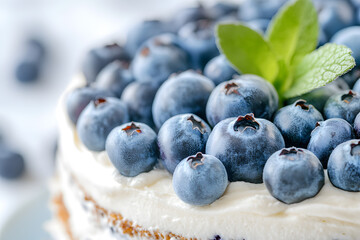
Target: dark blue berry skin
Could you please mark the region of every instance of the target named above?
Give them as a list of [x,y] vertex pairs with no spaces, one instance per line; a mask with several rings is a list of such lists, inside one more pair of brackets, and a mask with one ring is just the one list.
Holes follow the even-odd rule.
[[344,45],[348,47],[352,50],[352,55],[355,59],[357,65],[359,65],[360,63],[360,42],[356,40],[360,38],[360,26],[353,26],[351,27],[345,28],[336,33],[331,39],[331,42],[338,44]]
[[360,113],[358,114],[357,115],[354,121],[354,128],[356,135],[357,138],[360,138]]
[[219,55],[219,51],[216,45],[214,33],[214,21],[202,19],[195,22],[188,23],[181,28],[178,33],[179,37],[179,44],[189,53],[191,62],[192,69],[197,70],[203,70],[208,61],[215,57],[215,56]]
[[318,158],[311,152],[305,149],[292,147],[283,149],[276,152],[269,158],[265,165],[264,170],[263,177],[265,185],[272,196],[282,202],[289,204],[297,203],[312,197],[316,196],[323,186],[324,184],[324,170]]
[[346,1],[327,1],[322,7],[319,13],[319,22],[326,35],[329,37],[331,37],[340,30],[347,27],[352,26],[355,22],[355,12],[352,6]]
[[159,128],[169,118],[176,115],[186,113],[192,113],[198,115],[200,118],[205,119],[205,107],[211,92],[214,88],[213,82],[207,78],[193,71],[187,71],[185,72],[170,78],[160,87],[155,97],[152,108],[153,118],[155,125]]
[[136,53],[142,44],[149,39],[157,35],[165,33],[169,33],[173,32],[171,25],[169,23],[158,20],[146,20],[131,28],[131,29],[128,34],[125,46],[126,51],[128,52],[130,56],[135,56]]
[[356,116],[360,111],[360,94],[356,92],[352,91],[344,91],[343,93],[335,95],[329,98],[324,108],[324,112],[325,116],[327,119],[332,118],[340,118],[344,119],[350,123],[351,124],[353,123]]
[[253,29],[263,34],[265,33],[269,25],[270,21],[269,19],[263,19],[259,18],[261,19],[255,19],[248,22],[247,23],[248,26]]
[[317,123],[316,128],[312,131],[310,140],[307,149],[314,153],[318,157],[322,164],[324,168],[327,168],[328,159],[331,153],[335,147],[344,142],[354,138],[354,133],[353,128],[347,121],[337,118],[333,118],[335,119],[330,119]]
[[164,34],[162,35],[156,36],[150,39],[144,43],[136,54],[132,63],[132,69],[135,79],[140,82],[153,82],[160,84],[164,82],[171,74],[179,72],[186,70],[190,67],[190,63],[188,53],[178,46],[178,41],[176,36],[172,34]]
[[320,112],[315,109],[312,105],[308,105],[305,100],[297,100],[294,104],[286,106],[280,109],[275,115],[274,119],[274,123],[280,131],[285,141],[285,145],[288,147],[294,146],[299,147],[306,148],[310,140],[310,135],[312,130],[316,127],[316,122],[324,120]]
[[76,124],[80,115],[83,110],[89,103],[89,102],[98,98],[112,97],[116,96],[111,92],[106,90],[98,89],[85,86],[87,87],[83,87],[75,89],[66,96],[66,102],[67,112],[69,117],[72,122],[72,123]]
[[244,21],[248,21],[260,18],[271,19],[276,13],[281,6],[282,4],[286,2],[286,0],[276,0],[272,1],[264,0],[244,0],[240,5],[238,11],[238,17],[239,19]]
[[227,170],[229,181],[242,181],[254,183],[262,183],[262,176],[265,163],[270,156],[275,152],[285,147],[285,142],[280,132],[273,123],[267,120],[258,118],[255,119],[251,113],[242,117],[225,119],[217,124],[210,135],[206,145],[206,153],[217,157],[224,165]]
[[126,87],[123,92],[121,98],[122,101],[125,102],[128,107],[130,118],[132,121],[144,123],[153,128],[155,126],[153,121],[152,112],[152,105],[157,91],[159,87],[158,85],[153,83],[133,82]]
[[127,123],[113,129],[109,135],[106,144],[106,151],[111,161],[120,174],[127,177],[134,177],[141,173],[151,171],[156,164],[159,154],[159,153],[156,141],[157,137],[155,132],[150,127],[143,123],[131,122],[132,123]]
[[231,15],[237,12],[238,8],[238,5],[236,4],[231,3],[227,2],[218,2],[212,6],[208,8],[209,16],[213,19],[219,19],[226,16]]
[[101,70],[97,77],[96,81],[93,86],[99,89],[102,89],[113,92],[116,97],[120,98],[123,91],[128,84],[134,81],[133,75],[129,69],[129,62],[125,61],[116,60],[109,64]]
[[186,24],[190,22],[193,22],[202,19],[207,19],[209,18],[209,14],[205,8],[200,3],[198,6],[180,9],[171,21],[171,26],[175,26],[175,29],[179,29]]
[[206,108],[207,119],[211,126],[215,126],[220,121],[230,117],[234,117],[250,113],[254,113],[255,117],[271,119],[278,107],[278,96],[276,91],[272,85],[260,77],[253,75],[242,75],[232,80],[224,82],[218,85],[210,95]]
[[173,187],[175,192],[180,199],[186,203],[193,205],[203,206],[211,204],[222,196],[226,189],[228,184],[228,178],[225,167],[220,160],[213,156],[199,153],[198,154],[183,159],[176,168],[173,177]]
[[206,143],[208,139],[211,129],[202,119],[197,116],[193,114],[181,114],[170,118],[163,124],[158,133],[158,144],[160,151],[160,158],[165,168],[172,174],[179,162],[185,158],[198,152],[204,152]]
[[325,33],[323,29],[321,27],[319,30],[318,42],[318,46],[316,47],[318,47],[322,46],[328,42],[328,38]]
[[230,64],[224,55],[220,55],[210,60],[206,65],[204,69],[204,75],[213,81],[215,85],[217,85],[225,81],[231,80],[235,74],[237,74],[236,69],[232,68]]
[[329,179],[334,186],[341,189],[346,190],[344,191],[360,192],[360,140],[351,140],[341,144],[336,147],[332,153],[329,158],[328,167],[328,173]]
[[23,157],[18,153],[14,152],[2,143],[0,143],[0,177],[10,180],[18,178],[24,173],[25,169],[25,163]]
[[105,142],[108,135],[112,129],[124,123],[129,121],[129,116],[127,108],[125,103],[120,100],[116,98],[99,98],[94,101],[90,102],[81,114],[77,123],[77,130],[79,137],[81,141],[89,150],[94,151],[101,151],[105,150]]
[[360,69],[357,67],[354,68],[350,71],[342,76],[341,78],[345,80],[344,81],[348,84],[349,88],[352,88],[356,82],[360,77]]
[[130,61],[130,58],[126,52],[123,47],[122,47],[117,44],[110,44],[112,45],[107,45],[90,50],[85,57],[82,67],[82,71],[86,79],[87,83],[91,83],[95,81],[98,74],[105,66],[117,59],[124,61]]

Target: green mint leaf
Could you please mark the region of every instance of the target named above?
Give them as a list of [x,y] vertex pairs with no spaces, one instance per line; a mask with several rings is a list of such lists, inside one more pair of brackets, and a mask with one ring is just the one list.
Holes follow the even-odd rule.
[[273,19],[270,25],[267,33],[270,44],[279,57],[285,60],[288,65],[292,65],[298,62],[307,54],[313,51],[317,45],[319,27],[318,25],[317,12],[311,0],[298,0],[289,2],[284,6],[283,6]]
[[347,47],[335,44],[326,44],[317,50],[305,56],[299,64],[294,68],[293,82],[292,86],[284,93],[284,97],[289,98],[297,96],[308,92],[316,88],[323,86],[352,69],[355,65],[355,61],[351,54],[351,50]]
[[242,24],[219,24],[216,29],[218,49],[226,56],[230,63],[239,71],[244,74],[249,73],[258,75],[268,80],[269,82],[273,82],[278,73],[278,62],[275,54],[271,49],[269,45],[259,33]]

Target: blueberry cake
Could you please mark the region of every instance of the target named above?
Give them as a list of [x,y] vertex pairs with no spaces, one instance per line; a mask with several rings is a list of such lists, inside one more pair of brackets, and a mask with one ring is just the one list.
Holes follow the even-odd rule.
[[[46,226],[55,239],[194,239],[234,239],[238,240],[277,239],[360,239],[360,94],[356,89],[359,71],[354,65],[360,53],[360,46],[353,41],[353,37],[360,33],[354,11],[358,1],[317,1],[303,0],[289,1],[276,13],[285,0],[269,1],[248,0],[240,4],[222,3],[211,6],[198,6],[180,11],[169,21],[144,21],[128,33],[126,45],[111,44],[91,50],[86,57],[81,73],[75,77],[61,98],[57,110],[58,125],[60,132],[56,175],[51,183],[53,219]],[[298,41],[305,41],[301,34],[306,33],[309,44],[284,54],[291,57],[282,59],[283,52],[277,52],[276,63],[270,59],[279,41],[291,41],[274,35],[278,29],[286,29],[284,22],[289,16],[303,26]],[[258,42],[263,52],[247,55],[248,42]],[[316,22],[305,21],[302,15],[291,14],[293,10],[307,12],[307,18],[316,17]],[[352,21],[341,18],[340,7],[351,13]],[[305,86],[298,83],[302,75],[315,80]],[[326,44],[334,35],[344,45]],[[318,42],[318,29],[311,30],[317,23],[317,6],[319,14],[320,37]],[[323,75],[318,82],[316,71],[305,72],[313,66]],[[275,66],[270,69],[263,64],[257,65],[259,59]],[[231,50],[230,46],[237,41],[244,43]],[[232,52],[240,51],[244,54],[234,59]],[[274,68],[285,70],[281,74],[272,72]],[[243,38],[238,32],[244,32],[251,40]],[[263,37],[263,30],[268,31],[269,38]],[[331,61],[322,61],[328,54]],[[317,62],[310,61],[315,54]],[[267,51],[266,59],[260,56]],[[233,34],[237,39],[228,40]],[[344,34],[342,28],[349,28]]]

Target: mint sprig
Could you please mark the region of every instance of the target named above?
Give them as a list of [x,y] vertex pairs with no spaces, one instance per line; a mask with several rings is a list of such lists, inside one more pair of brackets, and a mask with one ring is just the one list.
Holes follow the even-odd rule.
[[221,24],[217,26],[217,43],[219,48],[233,66],[239,71],[243,73],[249,73],[258,75],[264,78],[274,85],[278,92],[280,99],[289,98],[297,96],[308,92],[316,88],[323,86],[352,69],[355,65],[355,61],[351,54],[351,50],[344,46],[333,44],[328,44],[314,51],[316,47],[317,43],[319,28],[316,10],[311,0],[297,0],[289,2],[283,6],[272,20],[267,33],[265,37],[241,23]]

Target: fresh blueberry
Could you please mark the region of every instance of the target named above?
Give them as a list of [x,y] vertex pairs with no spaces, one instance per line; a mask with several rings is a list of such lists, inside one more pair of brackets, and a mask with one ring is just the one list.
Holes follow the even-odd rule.
[[117,44],[110,44],[112,45],[107,45],[90,50],[85,57],[82,67],[82,71],[86,79],[87,83],[91,83],[95,81],[98,74],[105,66],[117,59],[124,61],[130,61],[130,58],[123,48]]
[[358,114],[357,115],[354,121],[354,128],[357,138],[360,138],[360,113]]
[[17,79],[21,82],[25,83],[32,82],[38,79],[40,74],[41,69],[43,65],[45,57],[45,44],[39,39],[33,38],[27,40],[24,47],[22,51],[22,55],[20,59],[15,68],[15,75]]
[[206,108],[207,119],[211,126],[215,126],[220,121],[230,117],[234,117],[250,113],[254,113],[255,117],[271,119],[278,107],[278,96],[276,91],[272,85],[260,77],[253,75],[242,75],[232,80],[224,82],[218,85],[210,95]]
[[326,35],[329,37],[331,37],[337,32],[342,29],[350,26],[355,24],[355,12],[352,6],[346,1],[327,1],[323,6],[319,13],[319,22]]
[[173,177],[173,187],[175,192],[180,199],[186,203],[193,205],[205,206],[212,203],[221,197],[227,188],[228,182],[226,170],[224,166],[220,160],[213,156],[200,153],[186,158],[181,161],[176,168]]
[[351,140],[341,144],[335,148],[329,158],[328,167],[328,171],[329,179],[334,186],[341,189],[348,191],[356,192],[360,192],[360,140]]
[[206,65],[204,71],[204,75],[213,81],[215,85],[217,85],[225,81],[231,80],[235,74],[237,74],[236,70],[234,70],[224,55],[220,55],[210,60]]
[[171,22],[175,29],[179,29],[183,26],[190,22],[193,22],[202,19],[207,19],[209,18],[209,14],[202,4],[198,4],[198,6],[186,8],[184,8],[178,11],[174,17]]
[[351,91],[346,91],[340,94],[335,95],[329,98],[324,108],[324,112],[325,116],[327,119],[332,118],[340,118],[344,119],[350,123],[351,124],[353,123],[356,116],[360,111],[360,94],[356,92],[349,90]]
[[211,131],[210,127],[200,118],[193,114],[181,114],[170,118],[163,124],[158,133],[158,144],[160,151],[160,157],[162,161],[165,168],[172,174],[180,161],[186,157],[194,154],[198,152],[205,152],[205,146]]
[[341,78],[344,79],[347,84],[348,84],[349,88],[352,88],[356,82],[360,77],[360,69],[357,67],[354,68],[350,71],[342,76]]
[[355,59],[357,65],[359,65],[360,63],[360,41],[356,40],[360,38],[360,26],[351,26],[353,27],[348,27],[343,29],[338,32],[331,38],[331,42],[338,44],[344,45],[348,47],[352,50],[352,55]]
[[109,135],[106,144],[106,151],[111,161],[119,173],[127,177],[134,177],[141,173],[151,171],[156,164],[159,154],[159,153],[156,141],[157,137],[155,132],[150,127],[143,123],[131,122],[132,123],[127,123],[113,129]]
[[124,123],[129,121],[129,117],[127,108],[125,104],[120,100],[116,98],[99,98],[94,101],[90,102],[88,105],[80,115],[77,125],[77,130],[79,137],[81,141],[89,150],[96,151],[101,151],[105,150],[105,142],[108,135],[112,129]]
[[66,96],[66,102],[67,112],[70,119],[74,124],[76,124],[80,115],[84,108],[88,105],[90,101],[103,97],[103,98],[108,97],[114,97],[113,93],[108,91],[94,88],[86,86],[86,87],[77,88],[75,89]]
[[270,21],[269,19],[263,19],[259,18],[261,19],[255,19],[248,22],[247,23],[248,26],[253,29],[263,34],[265,33],[269,25]]
[[310,140],[310,135],[312,131],[316,126],[316,122],[324,120],[320,112],[315,109],[312,105],[308,105],[305,100],[297,100],[294,104],[286,106],[282,108],[276,113],[273,121],[280,131],[284,138],[286,146],[289,147],[293,146],[305,148],[308,144]]
[[133,82],[126,87],[122,93],[121,100],[125,102],[128,107],[130,118],[132,121],[144,123],[151,127],[154,127],[154,124],[152,114],[152,105],[157,91],[159,87],[158,85],[150,82],[149,83],[137,82]]
[[115,96],[120,97],[123,91],[128,84],[134,81],[134,77],[129,69],[129,62],[125,61],[116,60],[109,64],[101,70],[97,77],[96,81],[94,84],[95,88],[107,90],[113,92]]
[[282,202],[289,204],[297,203],[309,198],[315,197],[324,185],[324,170],[318,158],[311,152],[305,149],[292,147],[283,149],[276,152],[269,158],[264,167],[263,179],[266,187],[272,196]]
[[231,3],[227,2],[218,2],[210,7],[209,6],[208,12],[212,19],[219,19],[225,16],[231,15],[237,12],[238,8],[238,5],[236,4]]
[[125,46],[125,48],[127,51],[131,56],[135,56],[136,53],[142,44],[149,39],[157,35],[165,33],[169,33],[173,32],[171,25],[169,23],[157,20],[146,20],[131,28],[131,29],[128,34]]
[[318,157],[322,164],[324,168],[327,168],[328,159],[331,153],[335,147],[344,142],[354,138],[354,134],[353,127],[346,121],[342,119],[338,118],[332,118],[334,119],[329,119],[325,121],[318,122],[316,127],[311,133],[311,137],[307,149],[314,153]]
[[355,83],[352,89],[352,90],[356,92],[360,92],[360,77]]
[[249,114],[236,118],[228,118],[218,123],[213,130],[210,135],[206,145],[206,153],[217,157],[224,165],[227,170],[229,181],[244,181],[254,183],[261,183],[264,165],[268,158],[275,152],[285,147],[284,140],[280,132],[273,123],[267,120],[258,118],[254,118],[253,114]]
[[23,157],[18,153],[14,152],[2,143],[0,143],[0,177],[4,178],[5,179],[15,179],[19,177],[24,173],[25,167],[25,163]]
[[214,33],[214,21],[202,19],[195,22],[188,23],[181,28],[178,33],[180,38],[179,42],[182,47],[189,53],[193,69],[198,70],[203,70],[208,61],[215,57],[215,56],[219,55],[219,51],[216,45]]
[[205,107],[211,92],[214,88],[214,85],[212,81],[198,73],[190,70],[169,78],[159,89],[155,97],[152,108],[153,118],[155,125],[159,128],[169,118],[176,115],[186,113],[192,113],[198,115],[200,118],[205,119]]
[[285,0],[271,0],[273,1],[265,0],[244,0],[240,5],[238,11],[238,17],[239,19],[244,21],[248,21],[260,18],[270,19],[274,16],[281,6],[283,4],[287,1]]
[[179,72],[186,70],[190,67],[189,57],[186,51],[177,45],[178,41],[176,36],[171,34],[164,34],[162,35],[156,36],[150,39],[144,43],[137,53],[132,63],[132,69],[135,79],[140,82],[154,82],[160,84],[166,80],[170,75],[174,73]]

